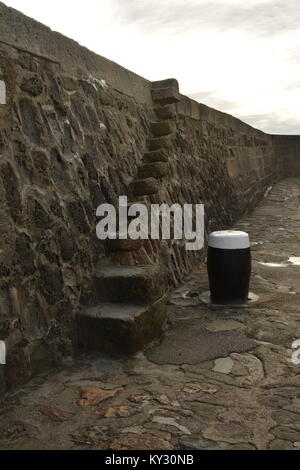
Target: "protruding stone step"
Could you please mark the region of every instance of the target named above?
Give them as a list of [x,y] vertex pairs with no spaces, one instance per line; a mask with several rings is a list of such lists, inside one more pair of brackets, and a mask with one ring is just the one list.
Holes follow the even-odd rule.
[[117,251],[111,251],[109,256],[114,265],[127,266],[134,266],[136,265],[136,261],[134,255],[135,251],[123,251],[119,250]]
[[169,78],[167,79],[161,80],[152,82],[152,88],[155,89],[165,88],[170,87],[174,87],[178,89],[179,89],[179,84],[177,79],[173,78]]
[[139,177],[142,178],[146,178],[153,177],[159,179],[167,176],[169,171],[168,164],[164,162],[157,162],[153,163],[148,163],[143,165],[139,167],[138,172]]
[[170,120],[164,120],[166,121],[161,121],[152,123],[151,126],[151,130],[154,137],[160,137],[165,136],[171,134],[175,131],[174,123]]
[[171,144],[171,135],[166,136],[158,137],[150,139],[149,143],[149,147],[150,151],[162,149],[166,149],[170,148]]
[[165,297],[154,304],[150,305],[118,304],[104,303],[80,312],[76,316],[76,331],[79,350],[92,351],[97,351],[120,356],[130,356],[141,350],[150,342],[161,335],[165,327],[166,319],[166,312]]
[[134,196],[140,196],[156,194],[159,190],[159,186],[158,181],[154,178],[148,178],[146,179],[133,181],[130,185],[130,190]]
[[116,240],[108,240],[108,248],[109,250],[114,252],[119,251],[127,251],[131,252],[132,251],[136,251],[141,249],[143,245],[143,240],[133,240],[130,238],[125,239],[121,239],[117,238]]
[[159,103],[161,105],[165,105],[174,103],[178,103],[180,100],[179,86],[177,80],[173,79],[169,79],[161,81],[152,82],[152,98],[155,103]]
[[159,106],[154,109],[157,118],[161,120],[172,119],[175,117],[176,113],[176,105],[174,104],[169,104],[171,105]]
[[147,266],[98,266],[93,280],[93,297],[91,300],[91,306],[99,302],[120,302],[140,304],[149,304],[154,302],[165,295],[167,289],[166,278],[166,273],[163,267],[146,265]]
[[168,162],[169,158],[168,157],[168,153],[166,149],[162,148],[160,149],[151,151],[144,154],[144,159],[145,163],[165,162]]

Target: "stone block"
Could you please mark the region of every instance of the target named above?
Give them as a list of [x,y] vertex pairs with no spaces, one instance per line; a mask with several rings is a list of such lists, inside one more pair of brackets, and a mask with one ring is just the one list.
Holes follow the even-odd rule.
[[168,171],[169,169],[167,163],[163,162],[157,162],[153,163],[145,164],[140,167],[139,166],[138,175],[141,179],[146,178],[152,177],[157,178],[157,179],[165,177],[168,175]]
[[144,161],[147,163],[164,162],[168,162],[169,158],[168,157],[168,153],[166,149],[162,148],[160,149],[151,151],[144,154]]
[[120,302],[139,304],[149,304],[154,302],[165,295],[166,291],[166,273],[162,267],[158,266],[120,266],[102,267],[101,265],[97,267],[93,280],[93,289],[94,295],[91,301],[91,305],[103,302]]
[[124,239],[109,240],[108,243],[108,249],[112,251],[136,251],[141,249],[143,244],[143,240],[133,240],[129,238],[122,240]]
[[157,180],[154,178],[148,178],[146,179],[133,181],[130,185],[130,190],[134,196],[141,196],[155,194],[157,193],[159,189],[159,185]]
[[238,176],[239,172],[239,165],[238,161],[234,160],[227,160],[227,167],[230,178],[235,178]]
[[171,134],[175,131],[175,128],[173,122],[169,120],[164,120],[166,121],[161,121],[154,123],[151,124],[151,130],[154,137],[158,137],[165,136]]
[[172,119],[175,117],[176,113],[176,105],[174,104],[168,104],[170,105],[160,106],[156,107],[154,110],[156,115],[158,119],[163,120]]
[[165,297],[152,305],[139,305],[111,303],[105,304],[100,304],[95,307],[80,312],[76,316],[77,342],[80,350],[95,351],[122,356],[133,356],[137,351],[141,350],[150,342],[161,335],[164,329],[166,321],[166,304]]
[[166,136],[158,137],[149,140],[149,147],[150,151],[158,150],[162,149],[166,149],[170,148],[172,142],[171,141],[171,135]]
[[161,88],[153,88],[151,94],[152,94],[152,98],[155,103],[159,103],[160,105],[164,105],[181,102],[180,101],[180,95],[178,89],[172,86],[173,87]]
[[152,88],[154,89],[158,89],[170,87],[173,87],[179,90],[179,84],[176,78],[169,78],[169,79],[159,80],[161,81],[156,81],[152,82]]
[[42,79],[37,74],[30,76],[29,75],[25,76],[25,77],[21,85],[21,89],[29,94],[34,97],[39,96],[43,91],[43,84]]

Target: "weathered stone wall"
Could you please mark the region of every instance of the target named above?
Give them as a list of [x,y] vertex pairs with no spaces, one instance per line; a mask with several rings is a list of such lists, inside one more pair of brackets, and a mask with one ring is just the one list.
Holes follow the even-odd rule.
[[[252,210],[269,187],[279,179],[299,173],[300,158],[299,145],[299,137],[295,136],[272,137],[225,113],[220,112],[182,96],[175,120],[176,133],[169,144],[170,160],[170,177],[163,180],[159,195],[152,198],[152,202],[163,201],[169,203],[204,203],[206,215],[205,230],[207,234],[214,230],[228,228],[243,214]],[[205,249],[200,252],[186,252],[183,243],[173,240],[170,244],[160,243],[160,252],[164,262],[168,265],[173,283],[179,282],[185,273],[189,271],[194,262],[205,256]]]
[[[152,122],[156,120],[150,82],[95,54],[19,13],[0,4],[0,79],[5,81],[7,89],[7,105],[0,105],[0,340],[5,340],[9,351],[6,372],[8,388],[22,383],[46,367],[61,363],[73,356],[73,317],[90,290],[96,262],[106,263],[111,259],[106,246],[95,238],[96,208],[102,202],[116,203],[118,196],[127,194],[130,183],[136,176],[144,154],[148,151]],[[228,227],[245,212],[251,210],[273,182],[300,171],[299,136],[270,136],[249,126],[237,119],[182,96],[174,112],[174,130],[167,146],[169,157],[167,176],[159,179],[159,192],[149,199],[156,203],[204,203],[206,207],[206,231]],[[187,252],[182,242],[163,242],[154,241],[145,244],[135,255],[134,262],[142,264],[157,263],[168,267],[170,284],[177,284],[197,260],[205,257],[205,252]]]
[[146,104],[137,103],[134,98],[121,94],[103,81],[71,76],[54,63],[0,44],[0,73],[8,88],[7,105],[1,107],[0,128],[0,339],[5,340],[8,348],[7,383],[15,385],[22,382],[46,366],[59,363],[73,354],[72,337],[73,317],[93,273],[96,261],[105,256],[105,247],[96,237],[96,209],[101,202],[116,203],[118,195],[127,194],[127,186],[135,174],[138,160],[145,150],[152,115]]
[[300,137],[296,135],[273,135],[272,138],[275,158],[279,159],[281,163],[281,168],[280,175],[293,176],[300,176]]

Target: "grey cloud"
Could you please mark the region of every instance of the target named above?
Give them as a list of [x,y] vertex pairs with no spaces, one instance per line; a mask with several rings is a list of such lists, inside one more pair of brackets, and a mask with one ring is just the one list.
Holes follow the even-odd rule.
[[217,109],[223,112],[231,114],[252,126],[267,133],[276,134],[291,134],[300,135],[300,119],[293,118],[285,119],[278,113],[272,113],[274,112],[260,114],[244,115],[232,111],[240,107],[240,103],[236,101],[233,101],[222,98],[217,91],[210,91],[206,92],[200,92],[187,95],[193,99],[215,109]]
[[265,132],[273,134],[300,135],[300,120],[295,119],[293,118],[283,119],[280,114],[276,113],[264,113],[266,114],[261,114],[238,116],[241,119],[252,126],[257,128]]
[[240,103],[236,101],[232,101],[221,97],[219,91],[209,91],[207,92],[199,92],[191,94],[188,94],[189,97],[208,106],[213,108],[218,109],[224,112],[228,112],[228,110],[238,107]]
[[300,119],[293,118],[285,119],[278,113],[273,113],[273,112],[261,114],[243,115],[234,112],[233,110],[239,108],[241,103],[225,99],[221,97],[219,91],[209,91],[205,92],[199,92],[191,94],[188,94],[189,97],[212,108],[217,109],[223,112],[231,114],[252,126],[267,133],[274,134],[283,134],[300,135]]
[[145,32],[153,32],[166,30],[176,33],[182,33],[191,30],[216,29],[221,31],[237,29],[246,31],[255,35],[274,35],[286,31],[290,31],[299,28],[300,18],[300,0],[262,0],[254,5],[241,0],[241,4],[221,3],[215,0],[141,0],[130,0],[125,2],[121,0],[112,0],[115,8],[116,19],[121,23],[134,24],[139,27]]

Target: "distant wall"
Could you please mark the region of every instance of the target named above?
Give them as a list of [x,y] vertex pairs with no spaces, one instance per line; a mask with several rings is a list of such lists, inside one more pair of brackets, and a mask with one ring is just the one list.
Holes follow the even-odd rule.
[[[46,367],[62,363],[73,356],[73,316],[91,287],[91,279],[97,261],[108,262],[106,245],[95,238],[96,208],[102,202],[116,203],[118,196],[127,194],[129,184],[136,175],[138,166],[148,148],[151,122],[155,120],[150,82],[110,61],[91,52],[59,34],[0,3],[0,80],[5,80],[7,91],[7,105],[0,105],[0,340],[5,340],[9,349],[6,377],[8,389],[21,384]],[[169,176],[161,181],[159,194],[151,197],[153,203],[204,203],[206,210],[206,232],[231,226],[242,214],[253,209],[268,187],[280,178],[300,174],[299,136],[270,136],[227,114],[215,110],[182,96],[175,117],[175,131],[169,147],[170,167]],[[168,267],[170,284],[175,285],[190,271],[194,263],[204,258],[206,252],[187,252],[180,241],[163,242],[153,241],[137,254],[136,263],[158,263]]]
[[279,159],[281,163],[281,170],[280,174],[287,176],[300,176],[300,136],[292,135],[273,135],[272,138],[274,153],[275,158]]

